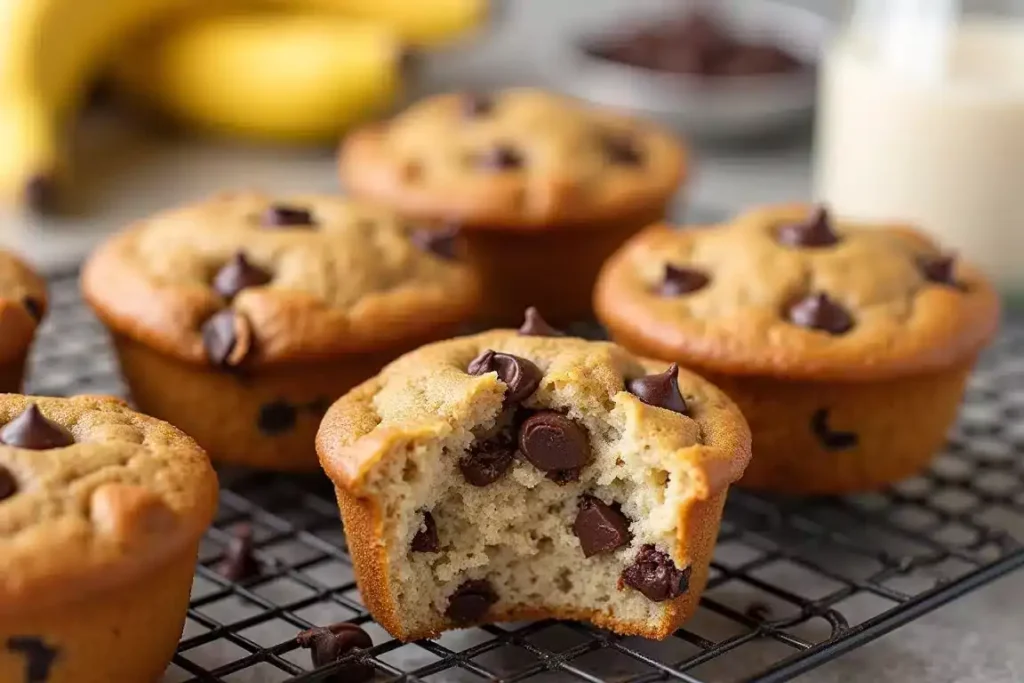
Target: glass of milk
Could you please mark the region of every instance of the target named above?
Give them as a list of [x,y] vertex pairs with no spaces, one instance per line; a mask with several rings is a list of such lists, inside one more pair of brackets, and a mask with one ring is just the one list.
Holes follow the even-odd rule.
[[1024,302],[1024,8],[1021,2],[978,2],[946,0],[861,0],[824,55],[820,83],[815,169],[815,191],[838,215],[856,219],[912,221],[935,237],[950,250],[984,269],[1009,298]]

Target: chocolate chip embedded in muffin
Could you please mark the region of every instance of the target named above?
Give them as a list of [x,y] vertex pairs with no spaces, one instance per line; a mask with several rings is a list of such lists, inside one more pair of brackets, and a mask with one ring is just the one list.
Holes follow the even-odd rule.
[[823,408],[815,411],[810,422],[811,430],[819,442],[826,450],[833,451],[847,450],[856,446],[860,440],[855,432],[840,431],[831,429],[829,425],[829,416],[831,412],[827,409]]
[[924,257],[919,260],[918,264],[922,273],[927,280],[931,282],[953,286],[957,286],[957,283],[954,272],[955,266],[955,260],[953,256],[949,255],[941,255],[933,257]]
[[213,289],[227,300],[231,300],[242,290],[250,287],[261,286],[268,283],[271,279],[270,274],[261,268],[250,263],[243,251],[239,250],[216,274],[212,283]]
[[527,359],[508,354],[496,352],[492,350],[486,350],[471,362],[467,368],[467,372],[472,375],[481,375],[490,372],[496,372],[499,380],[506,384],[505,405],[509,406],[517,404],[529,397],[538,387],[543,374],[537,366]]
[[509,431],[503,431],[488,439],[475,441],[459,461],[459,468],[465,480],[473,486],[482,487],[492,484],[501,478],[513,464],[517,444]]
[[643,156],[633,139],[623,134],[616,134],[608,133],[601,136],[601,146],[607,159],[613,164],[625,166],[638,166],[642,164]]
[[525,419],[519,430],[519,448],[526,460],[544,472],[563,472],[575,470],[589,464],[591,457],[591,451],[587,432],[576,422],[555,411],[540,411]]
[[440,549],[439,539],[435,520],[430,512],[427,511],[423,513],[423,521],[422,526],[413,538],[410,547],[413,552],[427,552],[431,553],[436,552]]
[[263,217],[263,221],[265,226],[276,227],[314,227],[316,223],[312,213],[308,208],[280,203],[270,205]]
[[677,568],[669,555],[650,544],[645,544],[641,548],[632,564],[624,569],[621,576],[624,584],[639,591],[653,602],[661,602],[680,596],[688,590],[690,571],[689,567],[681,570]]
[[59,656],[60,652],[57,648],[47,645],[42,638],[35,636],[12,636],[6,640],[6,649],[24,657],[26,665],[24,670],[26,683],[45,683],[49,680],[51,668]]
[[585,495],[581,499],[572,530],[579,540],[585,557],[610,552],[628,544],[632,537],[629,528],[629,521],[617,506],[608,505],[595,496]]
[[18,488],[16,479],[10,470],[0,465],[0,501],[10,497],[16,493]]
[[663,296],[679,296],[700,290],[709,284],[710,278],[704,273],[698,270],[686,267],[682,267],[666,264],[663,279],[659,286],[658,292]]
[[[373,647],[372,639],[368,633],[357,625],[343,622],[326,627],[316,627],[300,633],[295,637],[301,648],[309,649],[312,663],[315,668],[323,667],[349,656],[355,656],[361,651]],[[374,677],[375,669],[371,664],[357,659],[349,662],[336,671],[331,680],[345,681],[345,683],[360,683]]]
[[207,357],[212,364],[221,368],[231,368],[239,366],[249,354],[252,346],[251,329],[247,320],[244,316],[230,309],[223,309],[212,316],[202,325],[202,338]]
[[234,529],[233,535],[226,546],[223,558],[217,566],[217,572],[229,580],[237,582],[261,575],[261,567],[253,552],[253,535],[251,525],[240,525]]
[[506,144],[499,144],[480,154],[476,158],[476,165],[480,168],[487,170],[499,172],[515,170],[522,168],[524,164],[524,157],[518,150],[511,146]]
[[43,305],[38,298],[30,296],[24,296],[22,302],[28,313],[39,323],[42,319],[44,309]]
[[28,406],[24,411],[0,429],[0,442],[13,447],[37,450],[43,450],[66,447],[74,443],[74,438],[70,432],[61,425],[45,417],[34,403]]
[[459,230],[457,226],[451,226],[442,230],[418,229],[411,233],[410,240],[420,249],[426,252],[432,253],[444,259],[452,260],[457,257]]
[[854,320],[844,307],[823,292],[818,292],[809,295],[793,304],[787,312],[787,319],[797,326],[826,332],[833,335],[839,335],[847,332],[854,327]]
[[778,229],[777,236],[779,243],[792,247],[804,247],[815,248],[831,246],[836,244],[840,241],[840,237],[833,229],[828,211],[825,207],[817,207],[811,215],[804,221],[785,224]]
[[626,386],[627,390],[643,402],[650,405],[686,415],[688,407],[679,389],[678,380],[679,366],[674,363],[664,372],[627,381]]
[[260,406],[257,422],[257,426],[261,433],[271,436],[286,433],[294,428],[298,420],[298,409],[286,400],[280,399]]
[[532,306],[526,309],[524,322],[518,330],[519,334],[524,336],[555,337],[565,336],[565,333],[556,329],[546,322],[535,307]]
[[497,602],[498,595],[489,581],[481,579],[468,580],[459,586],[449,599],[449,603],[445,613],[448,618],[457,624],[468,624],[478,621],[483,618],[491,606]]
[[474,118],[483,116],[491,113],[495,107],[495,102],[492,96],[480,93],[468,93],[463,96],[462,105],[462,110],[467,118]]

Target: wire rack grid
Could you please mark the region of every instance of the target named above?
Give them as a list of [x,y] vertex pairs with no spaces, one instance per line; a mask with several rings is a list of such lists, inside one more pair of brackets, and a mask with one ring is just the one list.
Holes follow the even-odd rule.
[[[344,661],[313,672],[307,651],[299,650],[294,637],[300,630],[341,621],[357,622],[371,634],[375,646],[361,655],[377,669],[377,680],[537,683],[572,680],[603,683],[755,681],[769,683],[787,680],[897,627],[1024,563],[1024,328],[1011,323],[983,359],[970,384],[967,399],[947,447],[929,472],[884,492],[843,498],[796,500],[766,497],[734,489],[730,494],[707,590],[695,617],[664,642],[619,636],[581,624],[554,621],[493,625],[451,632],[437,639],[402,644],[376,625],[360,600],[331,489],[325,477],[293,477],[223,470],[219,516],[202,543],[184,635],[162,683],[303,683],[332,680]],[[74,274],[51,279],[52,313],[44,324],[32,358],[30,391],[46,395],[125,393],[105,333],[80,301]],[[222,577],[215,569],[238,523],[251,526],[261,575],[236,584]]]

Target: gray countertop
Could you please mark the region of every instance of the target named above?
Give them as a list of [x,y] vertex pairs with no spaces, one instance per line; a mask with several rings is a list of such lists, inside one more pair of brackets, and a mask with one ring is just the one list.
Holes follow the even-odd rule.
[[[331,150],[254,149],[211,142],[157,138],[137,128],[99,116],[88,122],[81,137],[80,165],[90,170],[80,183],[86,214],[78,219],[39,223],[10,215],[0,218],[0,231],[9,246],[17,249],[46,270],[72,266],[100,237],[115,228],[158,209],[204,195],[217,188],[238,186],[288,190],[337,190]],[[1024,574],[1020,573],[1003,579],[808,674],[799,680],[823,683],[854,681],[895,681],[911,683],[994,683],[1024,680],[1024,648],[1020,644],[1024,623],[1019,596],[1024,595]],[[483,44],[434,58],[428,63],[421,88],[425,92],[460,87],[545,83],[545,47],[572,21],[638,4],[629,0],[510,0],[498,31]],[[729,213],[752,203],[806,198],[810,195],[809,137],[806,133],[784,140],[729,151],[698,149],[698,169],[687,202],[703,212]]]

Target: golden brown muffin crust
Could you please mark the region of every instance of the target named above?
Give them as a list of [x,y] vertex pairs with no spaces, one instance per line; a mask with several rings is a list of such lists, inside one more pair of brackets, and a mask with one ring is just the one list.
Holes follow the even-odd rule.
[[34,402],[44,416],[70,430],[76,441],[70,446],[46,450],[29,450],[0,444],[0,466],[12,474],[18,490],[0,502],[0,613],[13,614],[73,599],[132,578],[154,568],[197,541],[213,518],[217,500],[217,479],[203,451],[190,438],[168,424],[130,410],[124,402],[110,397],[40,398],[6,393],[0,396],[0,423],[7,423]]
[[48,306],[45,281],[20,259],[11,253],[0,250],[0,363],[17,358],[23,353],[31,342],[38,324],[45,314]]
[[[344,140],[340,156],[342,182],[358,195],[382,201],[411,216],[457,221],[475,229],[512,227],[526,229],[556,226],[586,229],[590,222],[620,215],[632,215],[648,207],[664,205],[687,172],[687,155],[679,140],[662,128],[552,93],[526,88],[505,90],[491,95],[447,94],[422,100],[387,123],[373,124],[351,134]],[[498,169],[504,160],[493,158],[503,149],[519,161]]]
[[[323,357],[396,345],[442,325],[463,321],[478,306],[479,286],[469,267],[416,246],[412,239],[416,226],[399,221],[389,210],[329,195],[300,195],[274,198],[258,192],[223,193],[201,203],[157,215],[112,238],[91,256],[82,275],[83,294],[109,327],[162,352],[188,362],[206,363],[201,327],[214,313],[229,307],[247,321],[253,343],[245,360],[247,367]],[[270,282],[241,290],[230,303],[211,287],[215,274],[240,250],[250,263],[269,274]],[[266,226],[263,216],[274,204],[311,210],[315,226]]]
[[[869,381],[925,373],[967,362],[993,337],[999,322],[999,301],[995,290],[976,268],[958,261],[954,269],[956,286],[929,281],[920,262],[943,255],[937,244],[907,226],[870,226],[840,221],[835,227],[841,241],[826,247],[792,247],[780,244],[777,236],[780,226],[807,220],[811,207],[792,203],[751,211],[724,225],[677,229],[665,225],[653,226],[630,240],[604,267],[595,291],[595,309],[617,339],[691,366],[725,374],[760,375],[794,379]],[[798,326],[787,319],[785,312],[795,300],[822,291],[845,308],[853,318],[853,327],[843,334],[834,334]],[[668,265],[698,270],[710,279],[707,285],[686,295],[664,296],[657,292]]]

